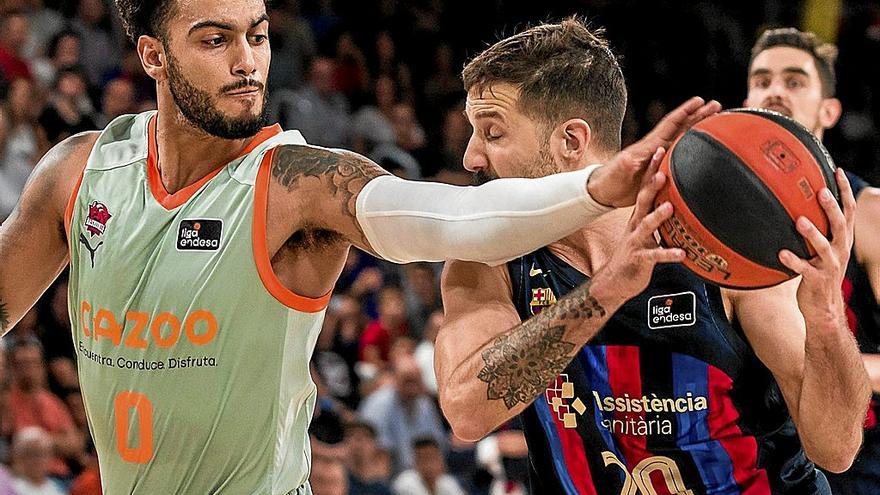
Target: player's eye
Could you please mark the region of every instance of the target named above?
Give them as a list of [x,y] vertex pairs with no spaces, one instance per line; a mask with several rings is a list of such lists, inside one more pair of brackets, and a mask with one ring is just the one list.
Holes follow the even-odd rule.
[[504,135],[497,129],[493,127],[491,128],[487,128],[484,133],[485,139],[488,141],[493,141],[501,138]]
[[804,85],[803,81],[802,81],[798,78],[791,78],[786,81],[787,88],[792,89],[797,89],[803,87]]

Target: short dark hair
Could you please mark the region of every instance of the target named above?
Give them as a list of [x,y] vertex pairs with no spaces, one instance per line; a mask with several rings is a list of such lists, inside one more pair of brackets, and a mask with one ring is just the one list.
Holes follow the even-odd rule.
[[577,17],[570,17],[558,23],[544,23],[497,42],[468,62],[462,73],[465,90],[469,92],[473,89],[483,91],[499,81],[516,85],[520,91],[518,106],[524,114],[552,128],[570,118],[584,118],[589,121],[596,143],[605,150],[614,151],[620,148],[622,122],[626,108],[627,94],[623,75],[617,59],[610,49],[601,29],[590,30],[585,22]]
[[77,32],[69,28],[65,28],[52,36],[47,47],[47,55],[50,59],[55,57],[59,48],[61,41],[66,38],[71,37],[76,39],[81,42],[81,37]]
[[412,444],[413,450],[417,449],[424,448],[428,447],[438,449],[440,448],[439,444],[435,438],[431,437],[419,437],[414,439]]
[[788,27],[767,30],[762,33],[751,50],[751,57],[749,63],[750,70],[756,57],[765,50],[779,46],[795,48],[805,51],[812,56],[821,82],[823,97],[830,98],[836,94],[836,81],[835,64],[838,52],[837,47],[833,44],[824,42],[815,33],[799,31],[795,28]]
[[375,438],[377,434],[375,428],[371,424],[361,421],[355,420],[350,422],[345,425],[344,434],[347,437],[352,434],[356,431],[362,431],[367,433],[370,437]]
[[140,36],[146,35],[165,40],[165,24],[172,13],[173,0],[114,0],[122,22],[123,26],[128,37],[135,45]]

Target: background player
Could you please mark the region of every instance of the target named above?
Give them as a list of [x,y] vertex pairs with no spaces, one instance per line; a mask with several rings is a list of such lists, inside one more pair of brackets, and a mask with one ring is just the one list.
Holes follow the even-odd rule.
[[[748,94],[744,105],[774,110],[793,118],[809,129],[821,140],[825,131],[836,124],[842,113],[841,103],[835,96],[836,77],[834,65],[837,53],[836,46],[822,42],[815,34],[789,28],[764,31],[753,47],[748,80]],[[858,206],[855,217],[854,245],[843,284],[849,326],[858,339],[875,394],[880,391],[880,309],[877,302],[880,297],[880,190],[869,186],[862,178],[847,172]],[[828,477],[836,494],[856,494],[880,492],[880,437],[877,430],[876,401],[869,412],[863,449],[852,468],[845,473]]]
[[[447,320],[437,337],[435,361],[441,405],[456,434],[469,441],[480,438],[521,412],[530,451],[532,489],[537,493],[829,493],[827,482],[810,460],[833,472],[848,468],[861,442],[861,421],[868,399],[870,385],[845,322],[843,301],[839,289],[851,245],[854,201],[842,171],[836,174],[844,202],[843,213],[826,190],[821,201],[832,226],[832,242],[802,218],[797,229],[821,254],[812,260],[802,260],[783,250],[779,259],[802,277],[777,287],[758,291],[719,291],[677,264],[656,264],[683,259],[680,249],[658,249],[653,232],[673,213],[668,203],[650,212],[654,195],[665,183],[662,174],[650,177],[632,212],[616,211],[576,233],[520,259],[495,267],[455,261],[448,264],[442,281]],[[462,73],[468,93],[467,113],[475,129],[465,157],[465,166],[479,176],[494,177],[545,175],[578,168],[617,150],[626,97],[622,75],[607,45],[574,19],[559,24],[541,25],[495,44],[471,61]],[[577,88],[593,97],[566,91],[559,88]],[[539,168],[531,164],[549,162],[554,166]]]
[[[394,261],[441,260],[448,256],[497,262],[537,245],[537,230],[572,229],[605,210],[596,200],[612,205],[630,202],[652,151],[689,124],[719,108],[694,99],[665,121],[661,128],[610,167],[600,169],[589,184],[595,200],[584,194],[588,174],[521,184],[521,195],[506,195],[397,180],[371,162],[355,154],[306,146],[298,133],[260,127],[270,55],[266,9],[262,0],[116,2],[145,71],[157,83],[158,111],[117,118],[101,133],[79,134],[50,150],[30,179],[17,208],[0,232],[0,332],[14,325],[70,260],[69,307],[83,393],[106,493],[308,493],[309,446],[306,431],[315,404],[315,388],[309,377],[308,363],[331,291],[352,244]],[[569,220],[549,223],[539,216],[556,210]],[[397,242],[402,229],[412,233],[405,244]],[[501,211],[512,221],[494,221]]]

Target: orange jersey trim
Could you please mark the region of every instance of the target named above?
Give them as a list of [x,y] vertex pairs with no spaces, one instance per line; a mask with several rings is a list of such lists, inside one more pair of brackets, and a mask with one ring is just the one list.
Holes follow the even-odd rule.
[[72,218],[78,195],[84,176],[84,174],[88,161],[86,161],[81,172],[74,188],[69,196],[64,215],[64,225],[65,233],[69,247],[71,244],[70,234]]
[[299,295],[291,291],[283,285],[277,277],[272,267],[267,244],[267,216],[269,179],[274,149],[266,153],[260,165],[256,181],[255,190],[253,227],[252,231],[254,256],[258,273],[263,284],[270,294],[287,307],[304,312],[313,313],[321,311],[327,307],[332,294],[332,290],[321,297],[313,298]]
[[[206,183],[221,172],[226,165],[221,166],[196,182],[172,194],[168,193],[162,181],[159,167],[158,146],[156,135],[157,117],[153,115],[148,124],[148,147],[147,166],[149,187],[156,201],[167,210],[172,210],[184,204]],[[283,131],[279,124],[262,128],[235,159],[239,158],[251,152],[260,144]]]

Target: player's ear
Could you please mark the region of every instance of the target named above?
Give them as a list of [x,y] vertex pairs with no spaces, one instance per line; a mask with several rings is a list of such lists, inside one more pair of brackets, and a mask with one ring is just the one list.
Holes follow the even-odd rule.
[[157,38],[147,35],[143,35],[139,37],[137,44],[137,51],[144,70],[151,78],[157,81],[163,81],[167,76],[167,59],[163,43]]
[[564,163],[576,166],[582,162],[583,157],[591,143],[592,137],[592,131],[590,126],[584,119],[571,119],[556,127],[551,134],[551,151],[561,159]]
[[836,98],[825,98],[821,103],[819,115],[819,123],[823,129],[828,129],[834,127],[842,114],[842,103]]

